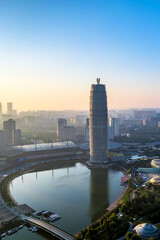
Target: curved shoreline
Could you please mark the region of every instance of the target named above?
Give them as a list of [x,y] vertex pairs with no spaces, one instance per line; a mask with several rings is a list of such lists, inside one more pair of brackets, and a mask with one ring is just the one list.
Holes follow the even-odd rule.
[[[27,169],[17,173],[17,175],[16,175],[11,179],[9,181],[7,185],[7,191],[10,198],[13,203],[18,207],[19,205],[17,201],[15,200],[11,194],[10,189],[10,185],[13,180],[18,177],[26,173],[28,173],[37,169],[30,168],[29,170],[29,168]],[[116,199],[106,210],[107,210],[109,211],[105,213],[99,218],[94,222],[89,225],[89,226],[93,224],[94,223],[95,223],[104,217],[104,216],[115,208],[120,200],[121,200],[128,188],[128,183],[123,189],[119,196]],[[125,169],[121,166],[115,164],[115,165],[112,166],[114,167],[121,171],[124,175],[124,176],[128,176],[126,169]],[[35,167],[37,167],[40,165],[35,165]],[[76,236],[78,233],[75,234],[75,235]],[[87,228],[88,226],[84,227]],[[56,169],[56,168],[57,167],[53,168]],[[44,164],[39,164],[42,165]],[[32,167],[34,166],[29,166]]]
[[19,173],[15,176],[10,179],[7,185],[7,191],[9,196],[11,200],[14,204],[14,205],[19,206],[19,203],[15,200],[11,194],[10,189],[10,185],[13,180],[18,177],[26,173],[33,171],[35,169],[30,169],[26,171],[23,171]]
[[[107,209],[108,211],[112,211],[118,204],[124,195],[128,188],[128,182],[124,187],[122,191],[118,197],[116,199]],[[126,169],[121,166],[117,165],[114,166],[121,171],[124,175],[125,176],[127,177],[128,175],[127,171],[126,170]]]
[[[92,225],[93,224],[94,224],[100,220],[104,217],[110,212],[114,210],[124,195],[128,188],[128,182],[126,186],[125,185],[122,191],[114,201],[114,202],[110,204],[106,210],[108,211],[106,212],[100,217],[95,221],[90,224],[91,225],[85,226],[87,227],[83,229],[85,229]],[[124,175],[124,176],[128,176],[127,170],[124,167],[117,165],[112,166],[114,167],[121,171]],[[82,230],[76,234],[75,235],[79,234]]]

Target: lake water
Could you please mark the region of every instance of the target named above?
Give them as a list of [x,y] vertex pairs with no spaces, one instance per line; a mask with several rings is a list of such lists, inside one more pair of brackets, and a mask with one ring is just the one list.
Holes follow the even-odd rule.
[[[123,188],[120,184],[123,175],[118,169],[94,169],[90,170],[84,165],[79,163],[69,167],[65,167],[57,169],[38,172],[28,173],[14,179],[10,186],[10,190],[12,195],[19,204],[25,203],[37,211],[36,212],[47,209],[53,212],[57,212],[62,218],[53,224],[72,234],[75,234],[103,215],[106,211],[106,209],[117,197],[121,192]],[[23,240],[31,238],[32,239],[49,239],[51,238],[34,233],[28,232],[25,227],[23,230],[7,238],[12,239],[22,239],[19,235],[23,234]]]

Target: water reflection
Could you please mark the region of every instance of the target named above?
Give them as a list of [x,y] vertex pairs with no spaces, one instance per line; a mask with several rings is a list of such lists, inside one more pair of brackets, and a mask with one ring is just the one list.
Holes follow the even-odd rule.
[[120,193],[123,188],[120,185],[120,180],[122,173],[117,170],[111,169],[94,169],[90,170],[80,163],[73,166],[67,165],[57,169],[53,169],[28,173],[14,179],[10,186],[11,193],[17,202],[20,204],[26,203],[27,204],[38,212],[44,209],[47,209],[51,211],[56,212],[63,218],[53,224],[72,234],[74,234],[78,232],[100,217],[106,212],[106,208],[111,204]]
[[91,222],[93,222],[97,220],[98,218],[104,214],[109,204],[109,194],[108,177],[108,173],[107,169],[91,169],[90,176],[90,208]]

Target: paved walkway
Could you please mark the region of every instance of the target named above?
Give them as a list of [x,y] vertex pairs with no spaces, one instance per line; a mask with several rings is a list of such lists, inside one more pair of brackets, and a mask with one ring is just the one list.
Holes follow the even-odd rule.
[[[107,209],[108,211],[112,211],[117,205],[127,190],[128,188],[128,182],[124,187],[123,191],[121,193],[118,197]],[[116,167],[119,168],[123,173],[125,177],[128,177],[128,175],[126,171],[123,167],[119,166]]]
[[15,215],[11,209],[5,204],[0,194],[0,225],[1,227],[3,223],[7,223],[7,222],[11,221],[17,217],[17,215]]
[[53,235],[54,235],[60,239],[65,240],[75,240],[75,238],[71,235],[56,227],[52,225],[41,220],[37,219],[33,217],[28,217],[24,215],[22,218],[26,221],[50,233]]
[[125,186],[123,190],[116,200],[107,208],[108,211],[112,211],[117,205],[127,190],[128,189],[128,185],[126,186]]

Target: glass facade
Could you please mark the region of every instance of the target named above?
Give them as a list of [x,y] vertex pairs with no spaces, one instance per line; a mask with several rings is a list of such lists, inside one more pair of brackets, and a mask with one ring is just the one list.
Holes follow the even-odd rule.
[[97,80],[97,84],[93,84],[91,85],[90,98],[90,117],[89,121],[90,137],[90,161],[94,163],[103,163],[107,161],[108,149],[108,116],[107,103],[107,99],[105,85],[99,83],[101,82]]

